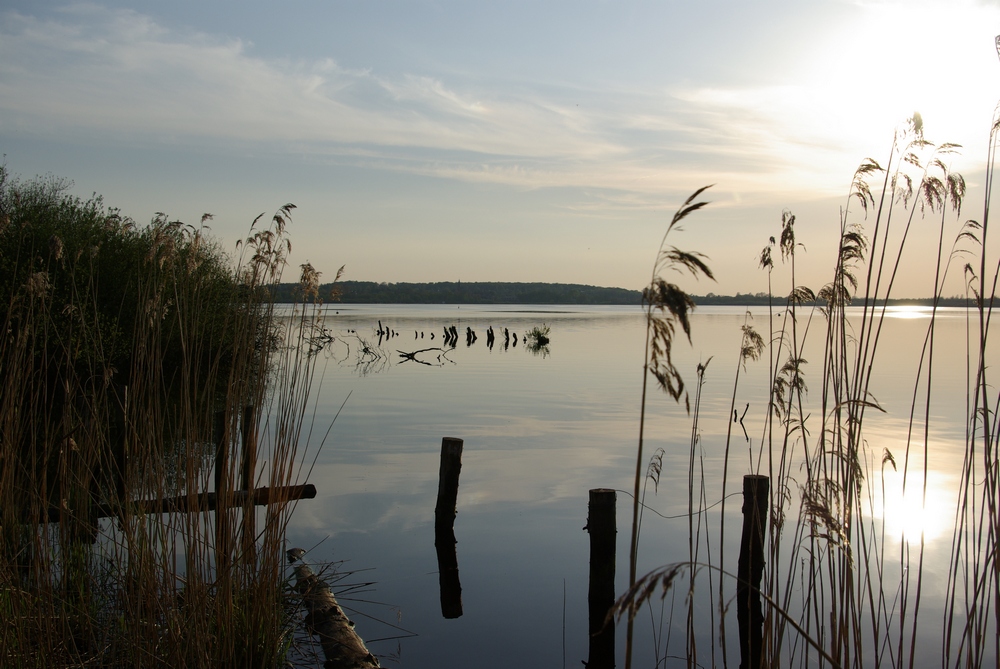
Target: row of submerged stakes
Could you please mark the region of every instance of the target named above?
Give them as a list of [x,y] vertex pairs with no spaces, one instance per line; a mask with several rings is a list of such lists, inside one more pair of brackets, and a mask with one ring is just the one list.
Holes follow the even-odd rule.
[[[548,335],[550,331],[546,325],[541,328],[535,327],[532,331],[522,334],[522,340],[526,345],[533,344],[545,347],[549,342]],[[455,348],[459,339],[459,331],[455,324],[447,327],[443,327],[442,346]],[[376,333],[379,345],[382,345],[383,338],[387,341],[401,334],[387,325],[383,327],[380,319]],[[505,349],[518,344],[518,336],[516,332],[512,332],[505,326],[502,331]],[[478,339],[478,334],[470,325],[465,328],[465,341],[467,346],[473,345]],[[486,331],[486,344],[491,350],[496,342],[497,335],[491,324]],[[419,330],[414,330],[414,339],[423,339],[426,333]],[[430,332],[428,339],[435,340],[435,332]]]
[[[316,323],[311,327],[308,339],[309,352],[313,356],[338,344],[347,344],[349,338],[356,340],[356,364],[362,372],[368,373],[378,368],[378,363],[388,363],[388,358],[383,350],[383,346],[402,337],[402,333],[379,321],[373,335],[378,339],[371,342],[354,329],[347,329],[344,335],[337,335],[323,323]],[[442,328],[439,346],[430,346],[410,351],[396,350],[401,362],[415,362],[430,366],[439,366],[452,361],[447,354],[457,349],[461,333],[456,324]],[[550,352],[550,327],[543,324],[523,333],[519,339],[525,351],[547,358]],[[486,346],[492,351],[496,345],[505,350],[518,347],[519,338],[517,333],[506,327],[496,331],[491,324],[485,331]],[[472,347],[479,339],[477,331],[470,326],[465,326],[464,337],[466,347]],[[436,332],[430,331],[414,330],[413,340],[436,341]],[[502,334],[502,347],[497,341]]]

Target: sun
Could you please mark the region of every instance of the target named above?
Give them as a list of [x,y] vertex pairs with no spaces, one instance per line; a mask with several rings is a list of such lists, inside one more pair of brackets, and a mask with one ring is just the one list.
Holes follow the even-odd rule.
[[[1000,94],[1000,61],[997,56],[996,35],[1000,30],[1000,8],[964,1],[944,3],[919,0],[915,2],[861,2],[841,23],[819,28],[815,45],[794,69],[801,95],[814,107],[812,113],[803,117],[816,138],[826,137],[857,156],[874,155],[882,147],[888,148],[892,132],[916,111],[925,119],[927,138],[935,143],[952,142],[963,145],[964,161],[982,161],[993,112]],[[962,157],[955,159],[957,168],[963,168]]]

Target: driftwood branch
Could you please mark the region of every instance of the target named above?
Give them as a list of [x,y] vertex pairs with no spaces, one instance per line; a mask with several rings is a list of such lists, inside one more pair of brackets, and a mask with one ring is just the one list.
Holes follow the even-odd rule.
[[[443,360],[451,361],[447,359],[447,355],[448,351],[439,347],[432,347],[410,352],[405,352],[400,350],[396,350],[402,360],[400,362],[412,361],[429,366],[444,366]],[[431,363],[416,357],[418,354],[435,351],[441,352],[437,358],[439,364],[435,365]]]
[[308,565],[302,561],[305,551],[299,547],[287,551],[289,562],[295,565],[296,588],[302,593],[304,604],[308,612],[306,621],[310,631],[318,636],[326,658],[325,669],[372,669],[380,667],[378,660],[368,650],[360,636],[354,631],[354,623],[347,618],[330,589],[329,585],[319,578]]

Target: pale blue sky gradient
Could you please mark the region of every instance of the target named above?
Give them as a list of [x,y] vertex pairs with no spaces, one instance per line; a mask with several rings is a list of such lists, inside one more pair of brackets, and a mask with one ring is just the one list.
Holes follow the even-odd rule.
[[[754,257],[778,227],[783,208],[795,212],[807,254],[799,281],[817,289],[830,278],[839,217],[854,168],[868,155],[883,161],[896,126],[917,110],[923,115],[929,139],[963,144],[952,166],[966,174],[971,190],[963,218],[981,217],[980,183],[991,117],[1000,94],[1000,67],[992,38],[1000,31],[998,2],[778,2],[452,2],[58,2],[9,0],[0,11],[0,147],[10,170],[26,178],[46,172],[69,178],[80,196],[98,192],[140,223],[159,211],[195,224],[206,211],[216,215],[211,227],[230,249],[256,215],[291,201],[298,206],[292,228],[292,267],[308,260],[329,277],[343,264],[349,279],[389,281],[556,281],[639,288],[648,280],[651,262],[669,216],[691,190],[712,182],[711,204],[672,242],[708,254],[719,284],[693,285],[693,292],[736,293],[767,288]],[[901,294],[928,294],[933,224],[915,241],[915,261],[903,269]]]

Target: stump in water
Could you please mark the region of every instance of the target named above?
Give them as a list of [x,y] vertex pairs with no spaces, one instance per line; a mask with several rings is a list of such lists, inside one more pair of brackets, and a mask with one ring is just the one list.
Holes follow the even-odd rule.
[[463,446],[464,442],[460,439],[445,437],[442,441],[437,502],[435,510],[435,546],[438,559],[441,607],[443,618],[450,619],[461,617],[463,613],[462,592],[459,575],[456,546],[457,542],[454,532],[454,523],[457,512],[457,498]]
[[764,566],[764,553],[763,549],[768,510],[769,477],[758,475],[746,475],[744,479],[744,499],[743,508],[744,520],[738,568],[737,609],[741,654],[741,669],[756,669],[761,666],[764,616],[762,610],[760,588]]
[[615,600],[616,542],[616,492],[612,489],[590,489],[589,494],[588,519],[586,528],[590,535],[590,571],[588,597],[589,611],[589,659],[584,665],[589,669],[613,669],[615,665],[615,627],[608,620],[609,611],[613,608]]
[[[256,406],[248,405],[243,409],[241,425],[241,438],[242,448],[240,470],[242,489],[248,491],[253,490],[254,486],[257,463],[258,440],[257,425],[258,412]],[[243,505],[242,546],[246,556],[256,556],[256,517],[252,503],[248,502]],[[254,557],[254,565],[257,557]]]
[[347,618],[330,589],[329,585],[319,578],[308,565],[301,561],[305,552],[302,548],[295,548],[286,552],[290,563],[300,562],[295,567],[296,586],[302,594],[304,603],[308,613],[306,620],[308,628],[319,637],[326,658],[325,669],[372,669],[380,667],[378,660],[368,650],[360,636],[354,631],[354,623]]
[[439,485],[435,510],[435,520],[437,524],[453,526],[457,511],[457,498],[461,468],[461,462],[464,443],[462,439],[444,437],[442,441],[439,471]]

